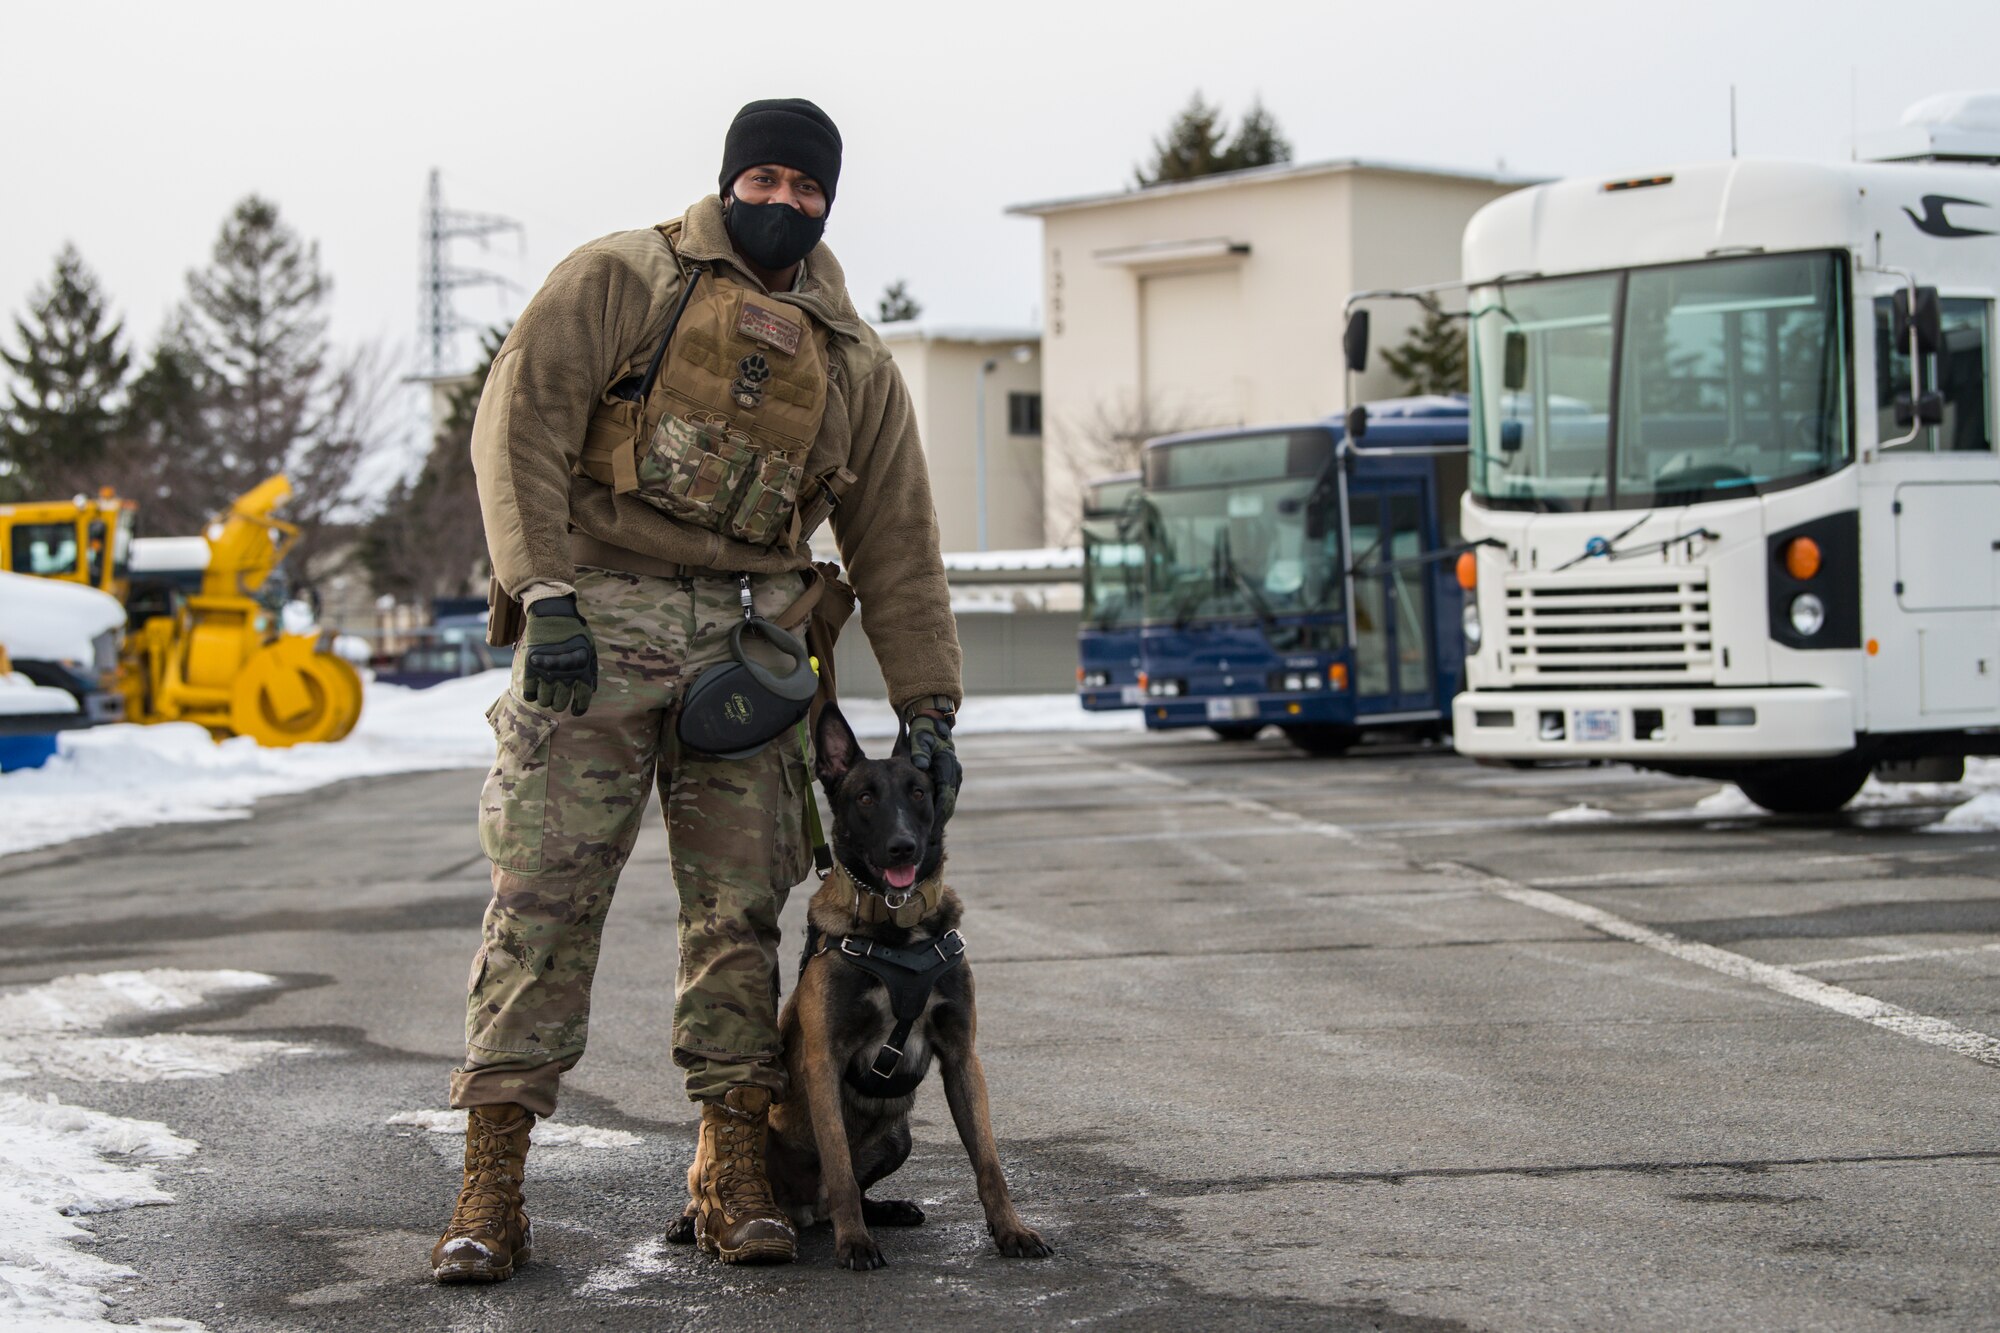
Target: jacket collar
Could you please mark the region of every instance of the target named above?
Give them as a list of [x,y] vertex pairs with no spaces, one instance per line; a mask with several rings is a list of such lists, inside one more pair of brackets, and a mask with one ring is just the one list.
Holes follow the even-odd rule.
[[[805,261],[803,281],[798,290],[769,294],[774,298],[807,311],[835,333],[859,341],[862,336],[862,321],[848,294],[843,269],[823,240],[810,252]],[[747,268],[728,237],[719,195],[709,195],[696,202],[682,217],[661,225],[683,258],[706,264],[727,266],[735,277],[757,290],[764,290],[761,281]]]
[[899,928],[911,929],[937,910],[946,886],[942,867],[929,878],[913,886],[902,898],[901,905],[892,907],[888,898],[879,891],[862,884],[843,863],[837,861],[826,882],[836,892],[835,906],[849,910],[856,921],[866,925],[891,922]]

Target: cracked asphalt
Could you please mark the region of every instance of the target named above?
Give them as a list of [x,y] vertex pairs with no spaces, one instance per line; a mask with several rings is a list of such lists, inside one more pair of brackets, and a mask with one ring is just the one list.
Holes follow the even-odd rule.
[[[123,832],[0,860],[0,984],[140,967],[255,968],[282,986],[158,1020],[151,1030],[237,1033],[313,1047],[228,1078],[144,1084],[15,1083],[14,1088],[168,1125],[203,1148],[159,1173],[178,1203],[89,1218],[101,1254],[142,1274],[117,1289],[119,1319],[177,1315],[220,1329],[651,1329],[1137,1327],[1400,1329],[2000,1328],[2000,836],[1931,831],[1944,808],[1920,803],[1814,820],[1694,810],[1714,786],[1611,769],[1487,770],[1433,748],[1374,746],[1342,760],[1305,759],[1277,740],[1103,734],[965,738],[968,784],[952,829],[950,879],[964,897],[996,1127],[1020,1210],[1058,1249],[1046,1262],[1001,1260],[984,1234],[967,1164],[934,1081],[919,1097],[914,1156],[885,1192],[922,1201],[926,1226],[878,1233],[891,1266],[871,1275],[835,1270],[827,1228],[808,1232],[794,1267],[726,1270],[660,1240],[682,1203],[694,1118],[666,1056],[675,958],[664,832],[648,825],[614,907],[596,992],[591,1052],[566,1085],[561,1121],[637,1134],[632,1148],[536,1148],[528,1167],[538,1258],[512,1282],[482,1290],[431,1286],[423,1262],[455,1189],[455,1140],[389,1118],[442,1105],[486,886],[472,819],[481,774],[463,771],[382,778],[265,802],[248,821]],[[1604,815],[1551,822],[1549,814],[1587,801]],[[804,890],[784,918],[798,938]]]

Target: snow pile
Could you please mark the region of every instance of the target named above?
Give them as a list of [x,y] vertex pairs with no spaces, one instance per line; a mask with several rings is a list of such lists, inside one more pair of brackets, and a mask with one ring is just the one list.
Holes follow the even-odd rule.
[[80,707],[73,696],[61,689],[37,685],[26,675],[16,672],[0,672],[0,716],[20,717],[39,716],[57,717],[75,715]]
[[125,610],[117,599],[100,590],[77,583],[0,571],[0,644],[15,658],[90,663],[93,659],[93,638],[126,622]]
[[[642,1141],[639,1135],[626,1131],[552,1122],[539,1118],[530,1131],[530,1140],[536,1146],[545,1148],[566,1147],[593,1149],[610,1149],[636,1146]],[[393,1126],[409,1126],[462,1140],[465,1132],[467,1112],[463,1110],[421,1110],[397,1113],[388,1117],[386,1123]]]
[[1610,811],[1590,805],[1586,802],[1552,812],[1547,817],[1548,821],[1561,823],[1590,822],[1612,819],[1614,815]]
[[346,779],[439,768],[485,767],[493,760],[494,740],[483,713],[508,684],[505,671],[495,671],[422,690],[372,683],[365,687],[364,711],[354,732],[342,742],[269,750],[242,736],[216,744],[205,730],[192,724],[116,725],[62,733],[59,754],[41,768],[0,775],[0,801],[8,816],[0,825],[0,855],[120,828],[240,818],[262,797],[303,791]]
[[0,996],[0,1080],[42,1074],[82,1081],[134,1083],[216,1077],[245,1070],[275,1055],[308,1053],[310,1048],[216,1034],[159,1034],[143,1036],[85,1036],[119,1019],[197,1008],[208,995],[273,987],[276,979],[260,973],[236,971],[187,972],[175,969],[71,975]]
[[[74,1217],[173,1201],[156,1181],[153,1163],[189,1156],[199,1146],[155,1122],[126,1119],[45,1099],[0,1093],[0,1245],[0,1324],[11,1329],[110,1329],[105,1285],[137,1274],[78,1248],[94,1238]],[[149,1321],[141,1327],[193,1329],[201,1326],[180,1321]]]
[[[1856,809],[1881,809],[1908,806],[1955,805],[1943,818],[1925,828],[1926,833],[2000,832],[2000,758],[1972,757],[1965,761],[1965,779],[1955,783],[1884,783],[1871,776],[1849,805]],[[1765,813],[1733,785],[1721,788],[1696,802],[1692,812],[1709,817],[1755,816]]]
[[[81,1331],[134,1327],[109,1322],[108,1284],[139,1275],[81,1249],[94,1238],[77,1217],[173,1201],[156,1179],[156,1163],[189,1157],[199,1146],[156,1122],[119,1117],[41,1097],[0,1092],[0,1328]],[[18,1079],[38,1072],[98,1081],[145,1081],[155,1077],[204,1077],[240,1068],[282,1048],[277,1043],[175,1033],[153,1037],[105,1038],[93,1035],[110,1022],[143,1015],[161,1015],[195,1008],[209,996],[272,987],[276,979],[253,972],[158,970],[69,975],[0,995],[0,1077]],[[137,1327],[196,1331],[203,1326],[183,1320],[147,1320]],[[204,1051],[200,1059],[161,1058],[158,1051]],[[233,1044],[237,1058],[223,1061],[219,1053]],[[98,1044],[119,1043],[115,1056]],[[75,1054],[96,1049],[90,1059]]]

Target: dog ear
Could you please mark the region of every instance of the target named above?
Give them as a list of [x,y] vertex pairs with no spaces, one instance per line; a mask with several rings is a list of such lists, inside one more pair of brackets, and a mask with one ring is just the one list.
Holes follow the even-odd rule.
[[892,749],[892,758],[907,758],[911,751],[911,738],[907,725],[899,720],[897,736]]
[[830,791],[864,755],[850,726],[836,704],[829,703],[821,712],[815,737],[816,760],[815,771],[818,778]]

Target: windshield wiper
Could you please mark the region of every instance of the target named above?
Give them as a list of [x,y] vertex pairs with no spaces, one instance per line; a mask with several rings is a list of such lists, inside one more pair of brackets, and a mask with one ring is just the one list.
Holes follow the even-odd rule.
[[1656,511],[1648,510],[1633,522],[1609,539],[1593,538],[1586,542],[1584,549],[1577,556],[1557,567],[1551,572],[1561,572],[1588,559],[1599,557],[1616,558],[1618,542],[1635,531],[1650,519]]

